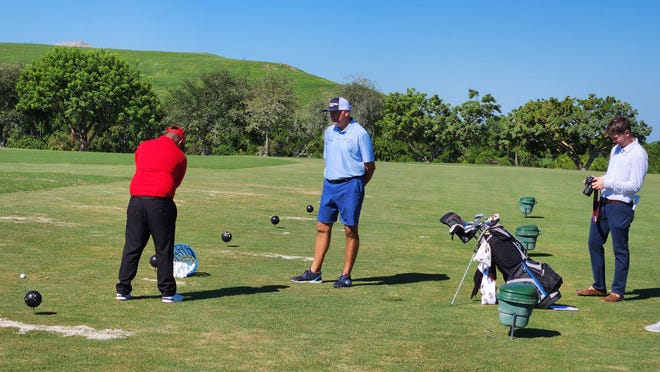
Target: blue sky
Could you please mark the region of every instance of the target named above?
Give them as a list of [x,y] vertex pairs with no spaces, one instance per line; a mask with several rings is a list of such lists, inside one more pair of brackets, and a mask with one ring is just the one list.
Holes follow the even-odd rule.
[[638,110],[638,119],[655,128],[648,141],[660,141],[660,3],[654,0],[628,1],[613,0],[497,1],[389,0],[371,1],[264,0],[204,1],[197,0],[33,1],[4,2],[0,19],[0,42],[51,44],[74,41],[83,41],[100,48],[212,53],[229,58],[285,63],[329,80],[344,83],[356,76],[371,80],[382,93],[405,92],[409,87],[430,95],[436,94],[451,105],[466,101],[468,89],[493,94],[505,114],[531,100],[570,97],[585,98],[590,92],[602,97],[611,96],[629,103]]

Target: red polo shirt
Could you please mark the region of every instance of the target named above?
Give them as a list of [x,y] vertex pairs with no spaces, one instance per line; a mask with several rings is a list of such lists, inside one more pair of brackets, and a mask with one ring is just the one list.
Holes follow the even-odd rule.
[[185,175],[187,168],[187,159],[183,152],[172,139],[166,136],[161,137],[143,142],[138,147],[135,153],[135,157],[136,171],[130,183],[130,195],[135,196],[174,197],[176,189],[181,183]]

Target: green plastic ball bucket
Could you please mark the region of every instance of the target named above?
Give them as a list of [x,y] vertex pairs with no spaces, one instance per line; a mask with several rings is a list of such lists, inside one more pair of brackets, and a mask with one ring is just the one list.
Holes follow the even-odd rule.
[[537,225],[524,225],[516,227],[515,235],[518,241],[522,244],[525,251],[534,250],[537,239],[538,235],[540,235],[540,231]]
[[499,319],[502,324],[510,327],[510,335],[512,338],[515,328],[522,328],[527,325],[533,309],[538,302],[538,295],[536,287],[532,284],[528,283],[512,283],[506,284],[499,287],[497,294],[499,315]]
[[519,204],[521,213],[523,213],[525,217],[532,212],[533,208],[536,203],[536,199],[532,196],[524,196],[519,199]]

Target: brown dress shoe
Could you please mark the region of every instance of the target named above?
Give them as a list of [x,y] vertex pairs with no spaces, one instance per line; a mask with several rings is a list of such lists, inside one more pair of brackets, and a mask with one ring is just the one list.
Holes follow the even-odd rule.
[[624,300],[623,296],[613,292],[612,292],[607,296],[605,297],[600,301],[605,302],[618,302]]
[[603,291],[596,289],[594,289],[591,285],[590,287],[585,289],[575,291],[578,296],[606,296],[607,294]]

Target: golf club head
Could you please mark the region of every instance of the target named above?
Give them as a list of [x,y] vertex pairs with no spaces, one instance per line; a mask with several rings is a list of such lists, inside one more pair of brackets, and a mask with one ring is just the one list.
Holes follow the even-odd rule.
[[489,222],[491,226],[496,224],[499,222],[500,218],[499,214],[492,214],[488,219]]

